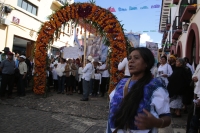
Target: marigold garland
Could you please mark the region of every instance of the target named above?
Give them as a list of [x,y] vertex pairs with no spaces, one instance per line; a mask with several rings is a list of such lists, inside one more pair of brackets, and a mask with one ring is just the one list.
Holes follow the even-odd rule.
[[[35,94],[43,94],[45,93],[46,81],[46,68],[47,48],[49,43],[52,38],[54,38],[54,35],[58,36],[58,31],[57,31],[61,26],[62,24],[66,23],[71,19],[75,20],[84,19],[85,21],[89,21],[93,22],[99,26],[96,29],[97,32],[100,28],[106,33],[105,36],[109,42],[111,51],[110,56],[109,64],[110,68],[110,76],[111,74],[110,80],[109,93],[113,90],[120,79],[124,76],[122,72],[118,71],[118,64],[120,59],[122,59],[127,56],[127,50],[126,52],[127,44],[126,46],[127,41],[124,35],[123,29],[116,17],[109,11],[96,5],[92,3],[73,3],[75,4],[67,5],[56,12],[55,14],[51,15],[50,20],[46,22],[45,22],[40,31],[36,42],[35,55],[35,60],[34,83],[34,87],[33,89]],[[81,26],[81,31],[79,32],[82,32],[82,28]]]

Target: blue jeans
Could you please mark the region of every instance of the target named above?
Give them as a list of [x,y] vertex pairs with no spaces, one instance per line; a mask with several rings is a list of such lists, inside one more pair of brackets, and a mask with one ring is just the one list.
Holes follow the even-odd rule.
[[64,90],[65,86],[64,88],[65,82],[65,76],[60,76],[62,77],[58,76],[58,92],[62,92],[63,94]]
[[89,94],[89,84],[90,82],[85,80],[84,78],[83,81],[83,97],[84,99],[88,98]]

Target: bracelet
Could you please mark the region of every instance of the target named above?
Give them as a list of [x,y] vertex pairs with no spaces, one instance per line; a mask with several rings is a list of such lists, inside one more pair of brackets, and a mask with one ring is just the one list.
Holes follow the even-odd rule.
[[160,118],[162,120],[162,124],[161,124],[160,128],[162,128],[164,123],[164,119]]

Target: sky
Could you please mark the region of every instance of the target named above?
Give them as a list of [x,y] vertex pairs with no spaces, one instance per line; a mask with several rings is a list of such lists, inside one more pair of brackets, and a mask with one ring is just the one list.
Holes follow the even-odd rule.
[[[140,33],[141,35],[140,42],[140,46],[146,46],[145,43],[147,41],[154,42],[159,44],[159,47],[161,47],[160,45],[162,38],[162,34],[158,32],[159,28],[159,25],[160,17],[162,0],[97,0],[95,1],[96,5],[97,5],[107,9],[110,7],[114,8],[116,12],[112,12],[118,19],[123,26],[126,31],[124,32],[128,33],[132,31],[134,33]],[[74,0],[74,2],[88,2],[88,0]],[[135,10],[129,10],[130,5],[132,7],[137,7],[137,9]],[[151,8],[152,5],[159,5],[159,8]],[[145,6],[149,9],[140,9]],[[121,9],[127,10],[125,11],[118,11]]]

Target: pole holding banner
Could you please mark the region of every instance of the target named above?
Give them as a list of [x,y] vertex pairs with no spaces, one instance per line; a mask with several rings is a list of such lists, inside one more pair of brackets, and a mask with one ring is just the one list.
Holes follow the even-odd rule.
[[84,55],[83,66],[87,65],[86,64],[86,31],[85,29],[84,36]]

